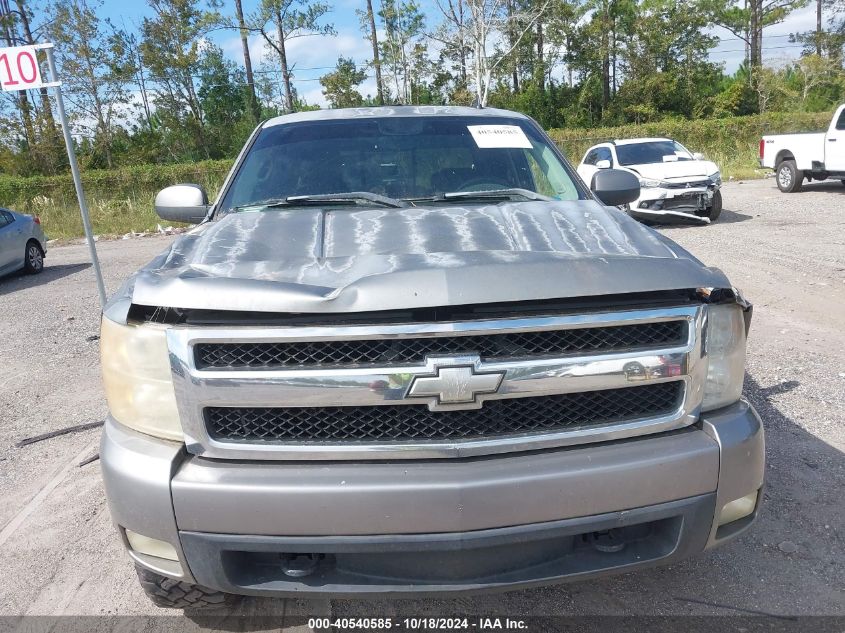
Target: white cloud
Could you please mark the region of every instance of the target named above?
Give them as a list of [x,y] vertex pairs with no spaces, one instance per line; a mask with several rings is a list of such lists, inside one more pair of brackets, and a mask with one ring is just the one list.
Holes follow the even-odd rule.
[[[318,35],[296,38],[287,43],[286,50],[288,61],[292,69],[294,85],[298,92],[309,104],[327,106],[318,79],[335,67],[338,57],[352,58],[360,67],[372,56],[370,44],[356,32],[349,34],[340,34],[335,36]],[[260,35],[251,35],[248,40],[253,67],[257,69],[263,61],[277,67],[275,58],[276,52],[268,46]],[[236,34],[223,40],[220,45],[226,56],[240,65],[244,62],[240,36]],[[369,78],[361,87],[362,95],[375,94],[375,82]]]
[[[227,37],[219,42],[219,44],[225,56],[241,64],[243,63],[243,50],[239,33]],[[266,53],[263,37],[257,34],[252,34],[248,36],[248,43],[252,65],[256,68],[265,58]]]
[[299,68],[334,67],[339,56],[351,58],[359,65],[371,56],[371,47],[361,36],[340,34],[336,36],[311,36],[292,40],[287,48],[289,58]]
[[308,89],[300,92],[301,97],[308,105],[319,105],[324,108],[328,105],[325,98],[322,93],[322,88],[317,81],[317,87]]

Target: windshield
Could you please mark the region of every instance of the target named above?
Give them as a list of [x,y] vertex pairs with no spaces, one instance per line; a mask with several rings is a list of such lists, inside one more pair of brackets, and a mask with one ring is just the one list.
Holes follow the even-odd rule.
[[682,161],[693,160],[693,156],[679,142],[668,140],[615,145],[619,164],[625,166],[643,164]]
[[[422,202],[426,199],[466,203],[467,197],[445,197],[448,193],[501,191],[503,195],[519,197],[519,190],[563,200],[575,200],[582,196],[573,176],[544,137],[524,120],[501,117],[389,117],[292,123],[267,127],[260,132],[226,192],[220,208],[224,212],[285,201],[286,206],[316,201],[295,198],[366,191],[392,200]],[[348,196],[337,203],[372,204],[372,196]]]

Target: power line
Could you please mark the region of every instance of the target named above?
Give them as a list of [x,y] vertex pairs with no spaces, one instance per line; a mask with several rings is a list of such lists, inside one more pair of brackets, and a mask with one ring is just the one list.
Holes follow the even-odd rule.
[[[764,46],[762,51],[771,50],[789,49],[800,48],[804,48],[805,44],[795,44],[791,45],[787,45],[768,47]],[[730,53],[745,52],[745,49],[731,49],[727,50],[716,50],[709,53],[711,55],[726,53]]]
[[[794,37],[794,33],[789,34],[763,35],[763,39],[768,39],[783,38]],[[726,42],[733,41],[737,40],[744,41],[743,38],[737,35],[732,35],[731,37],[725,38],[718,38],[718,42]],[[836,35],[836,32],[826,31],[822,31],[818,34],[823,35]],[[817,31],[813,30],[811,32],[815,35]]]

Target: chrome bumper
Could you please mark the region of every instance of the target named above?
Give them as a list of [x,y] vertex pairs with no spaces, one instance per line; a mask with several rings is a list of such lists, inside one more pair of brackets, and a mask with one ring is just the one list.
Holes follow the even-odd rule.
[[[181,444],[157,440],[131,431],[109,420],[102,439],[101,463],[113,520],[120,527],[173,544],[182,564],[178,573],[130,552],[136,561],[161,573],[237,593],[262,594],[317,592],[336,593],[469,590],[523,586],[583,577],[674,560],[731,538],[749,526],[756,514],[717,529],[717,514],[723,505],[762,487],[764,464],[763,428],[749,404],[741,402],[704,416],[697,425],[671,433],[565,449],[457,460],[357,462],[239,462],[215,460],[189,455]],[[292,580],[267,563],[274,555],[316,552],[335,562],[308,579]],[[613,557],[581,545],[589,535],[612,528],[631,528],[647,534]],[[484,555],[460,555],[451,570],[430,569],[413,579],[406,569],[438,555],[442,561],[454,557],[456,549]],[[507,562],[509,572],[489,565],[492,559]],[[262,580],[256,569],[271,574]]]

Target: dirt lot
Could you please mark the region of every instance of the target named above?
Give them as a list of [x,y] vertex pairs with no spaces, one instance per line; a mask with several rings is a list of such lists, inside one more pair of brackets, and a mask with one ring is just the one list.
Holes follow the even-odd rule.
[[[830,614],[845,615],[845,321],[845,188],[839,182],[813,185],[797,195],[780,194],[771,180],[726,184],[723,218],[714,226],[663,230],[705,262],[722,268],[755,304],[745,391],[763,417],[767,429],[768,461],[766,503],[756,528],[728,546],[673,566],[597,581],[499,595],[452,600],[391,602],[244,600],[237,612],[275,614],[280,626],[292,612],[379,615],[400,613],[461,614]],[[79,467],[78,463],[96,451],[99,431],[93,430],[15,449],[20,439],[70,425],[100,420],[107,414],[98,372],[98,308],[93,277],[83,244],[52,249],[42,276],[18,276],[0,280],[0,566],[0,614],[162,614],[143,596],[111,525],[97,463]],[[168,236],[99,243],[106,283],[113,292],[127,275],[166,246]]]

